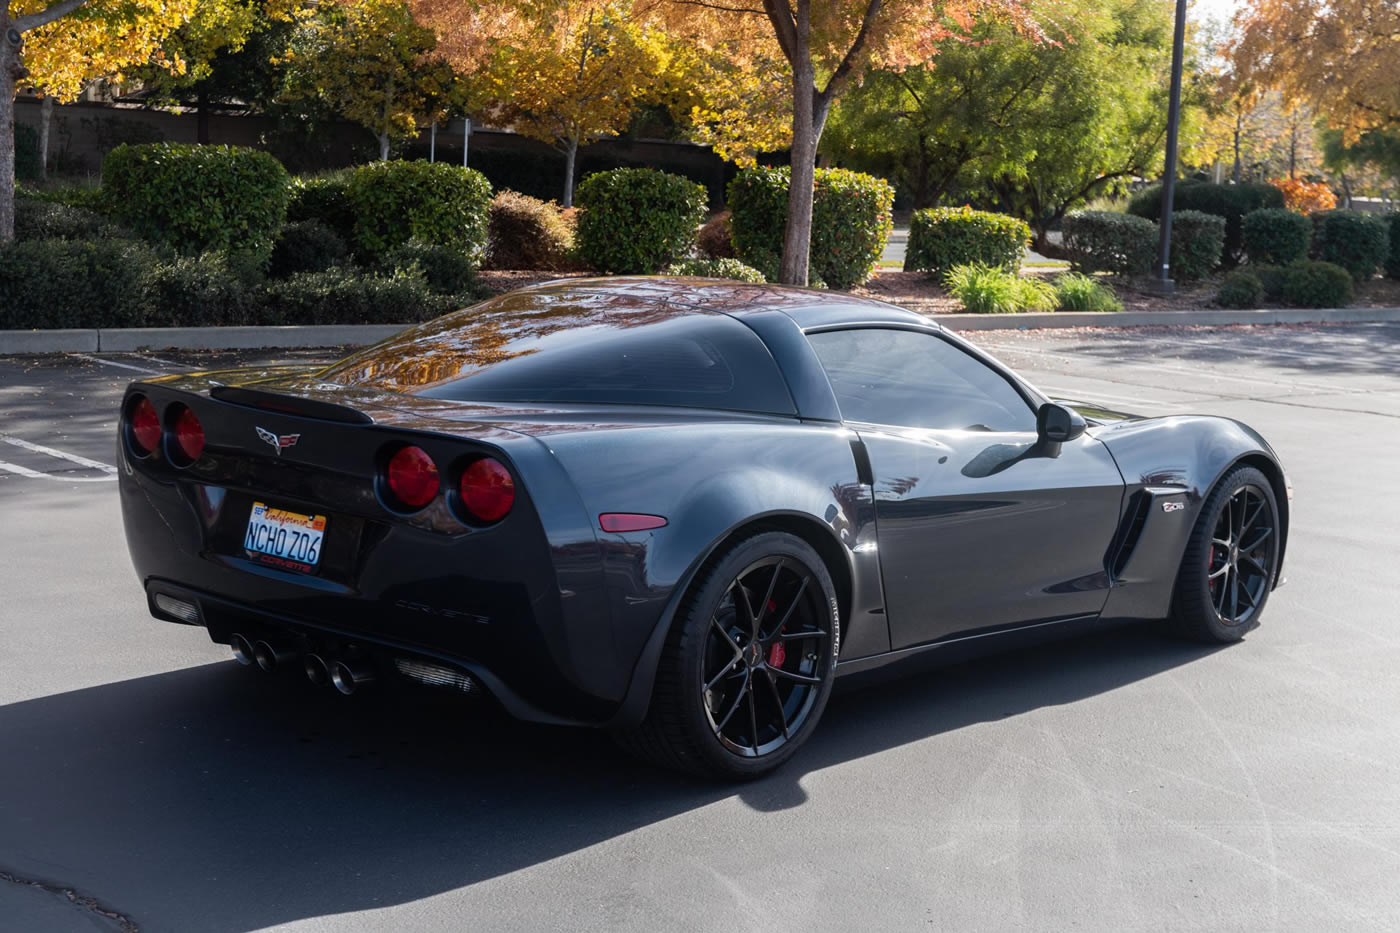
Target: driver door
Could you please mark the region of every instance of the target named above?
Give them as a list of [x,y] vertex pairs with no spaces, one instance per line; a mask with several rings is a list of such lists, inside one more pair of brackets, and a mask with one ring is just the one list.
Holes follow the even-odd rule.
[[844,419],[864,441],[873,472],[878,541],[892,649],[899,649],[962,635],[1098,613],[1106,601],[1109,583],[1104,560],[1119,521],[1125,484],[1105,445],[1087,435],[1059,445],[1040,443],[1031,399],[1006,374],[942,336],[927,331],[881,327],[859,327],[809,332],[808,337],[827,373]]

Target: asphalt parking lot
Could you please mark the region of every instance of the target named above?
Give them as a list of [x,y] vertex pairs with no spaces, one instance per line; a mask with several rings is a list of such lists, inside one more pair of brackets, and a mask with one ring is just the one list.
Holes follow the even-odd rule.
[[77,355],[0,359],[0,930],[637,930],[1400,930],[1400,620],[1395,595],[1400,502],[1391,498],[1400,448],[1400,325],[982,332],[974,338],[1052,394],[1150,414],[1192,411],[1234,416],[1257,427],[1278,449],[1296,490],[1285,586],[1273,595],[1260,630],[1224,650],[1177,642],[1148,627],[1121,630],[836,695],[813,742],[775,776],[740,788],[704,785],[631,763],[594,733],[515,724],[485,710],[423,697],[341,696],[239,668],[199,630],[152,621],[128,562],[112,479],[115,407],[126,381],[154,371],[327,356],[329,352]]

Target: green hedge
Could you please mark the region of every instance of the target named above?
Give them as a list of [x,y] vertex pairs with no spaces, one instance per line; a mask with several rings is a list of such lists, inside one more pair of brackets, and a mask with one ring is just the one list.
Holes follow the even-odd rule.
[[[1226,218],[1226,228],[1221,262],[1228,265],[1237,262],[1242,254],[1242,218],[1251,212],[1267,208],[1281,208],[1285,206],[1282,192],[1266,183],[1223,184],[1189,181],[1179,181],[1174,187],[1173,203],[1174,211],[1194,210]],[[1139,192],[1129,200],[1128,213],[1156,222],[1161,218],[1161,185],[1153,185]]]
[[1187,282],[1201,279],[1220,264],[1225,235],[1226,222],[1223,217],[1194,210],[1173,211],[1172,234],[1170,246],[1170,264],[1172,277],[1176,280]]
[[1238,309],[1255,309],[1261,306],[1265,293],[1262,283],[1254,270],[1247,268],[1240,268],[1232,271],[1225,276],[1217,295],[1216,302],[1223,307]]
[[214,250],[237,250],[265,256],[270,252],[286,217],[289,177],[278,161],[267,153],[245,148],[158,143],[143,145],[120,145],[107,155],[103,169],[103,196],[117,217],[143,238],[169,245],[185,255]]
[[375,274],[337,268],[322,272],[297,274],[285,280],[268,283],[263,293],[260,314],[260,323],[294,325],[398,323],[427,320],[473,303],[475,296],[464,296],[460,299],[433,293],[422,274],[414,271],[395,271],[388,274]]
[[[833,289],[849,289],[869,279],[887,241],[892,225],[893,188],[882,178],[842,169],[816,169],[809,261],[812,283],[821,282]],[[772,280],[778,279],[786,225],[790,169],[759,167],[740,172],[727,187],[732,241],[737,257]]]
[[763,284],[766,280],[761,272],[733,258],[693,258],[680,261],[667,268],[665,274],[675,276],[689,276],[728,279],[754,284]]
[[578,207],[577,247],[580,258],[595,270],[603,273],[652,274],[689,253],[695,244],[697,229],[705,218],[706,196],[704,187],[683,177],[651,169],[617,169],[588,175],[579,185],[575,196]]
[[1102,271],[1125,275],[1145,275],[1150,273],[1156,257],[1159,239],[1158,225],[1151,221],[1130,214],[1102,211],[1084,211],[1068,214],[1063,223],[1064,248],[1074,269],[1085,272]]
[[139,299],[144,306],[144,326],[229,326],[262,323],[259,319],[258,270],[256,264],[229,258],[228,254],[214,252],[192,257],[179,256],[167,262],[156,262],[144,270],[139,286]]
[[1243,251],[1251,264],[1284,265],[1306,257],[1312,241],[1313,226],[1309,218],[1298,212],[1280,208],[1268,208],[1246,214],[1242,222]]
[[322,271],[345,262],[348,256],[348,249],[346,241],[322,221],[314,220],[304,220],[286,224],[282,229],[272,251],[267,268],[268,275],[274,278],[284,278],[296,273]]
[[516,270],[556,270],[566,267],[574,247],[574,231],[556,204],[507,190],[494,195],[490,207],[487,263],[493,268]]
[[27,197],[17,197],[15,201],[15,234],[17,239],[26,240],[55,239],[132,238],[132,234],[105,216],[93,210],[50,201],[37,200]]
[[1385,216],[1389,232],[1389,253],[1385,265],[1385,271],[1387,276],[1394,279],[1400,279],[1400,212],[1393,212]]
[[381,272],[391,275],[400,273],[421,276],[432,293],[448,295],[474,292],[478,287],[475,264],[455,249],[414,240],[387,251],[380,259],[379,266]]
[[1330,262],[1302,260],[1283,267],[1282,292],[1284,300],[1291,305],[1306,308],[1340,308],[1351,303],[1353,296],[1353,284],[1352,277],[1345,268]]
[[974,263],[1000,267],[1014,272],[1019,270],[1025,250],[1031,239],[1031,229],[1023,220],[1003,214],[973,210],[965,206],[960,208],[935,208],[916,211],[912,217],[904,267],[905,271],[925,271],[939,273],[958,265]]
[[455,249],[473,261],[479,261],[486,247],[491,188],[484,175],[473,170],[444,163],[380,161],[355,169],[345,190],[354,213],[354,245],[364,255],[371,258],[412,240]]
[[155,250],[139,241],[121,240],[88,241],[53,239],[20,241],[0,246],[0,329],[143,326],[147,320],[141,281],[146,270],[160,262]]
[[1368,281],[1386,262],[1390,253],[1389,230],[1385,220],[1377,215],[1347,210],[1333,210],[1314,213],[1311,217],[1314,227],[1313,258],[1340,266],[1348,271],[1356,282]]
[[286,220],[290,223],[315,221],[325,225],[348,244],[354,239],[355,210],[348,191],[351,172],[347,171],[297,178],[292,180]]

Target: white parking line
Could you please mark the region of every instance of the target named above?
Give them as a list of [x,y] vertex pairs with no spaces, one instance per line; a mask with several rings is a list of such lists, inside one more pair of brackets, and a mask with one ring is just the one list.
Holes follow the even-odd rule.
[[167,375],[159,370],[155,370],[81,353],[72,352],[65,355],[109,366],[121,368],[149,375]]
[[[69,461],[88,468],[99,470],[114,475],[118,472],[114,466],[54,448],[38,444],[5,434],[0,433],[0,441],[34,452]],[[12,471],[19,472],[24,469],[20,468]],[[27,475],[34,471],[26,471]]]
[[0,461],[0,470],[29,478],[35,478],[61,482],[105,482],[117,480],[115,473],[96,477],[77,477],[51,474],[33,470],[22,466],[4,461]]

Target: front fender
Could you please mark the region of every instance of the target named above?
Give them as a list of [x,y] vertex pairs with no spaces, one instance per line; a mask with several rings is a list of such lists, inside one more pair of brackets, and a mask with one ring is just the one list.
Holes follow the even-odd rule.
[[[1118,465],[1126,484],[1125,502],[1147,502],[1146,512],[1136,545],[1117,577],[1102,615],[1107,618],[1162,618],[1169,614],[1175,582],[1186,545],[1209,492],[1226,473],[1243,461],[1259,467],[1271,480],[1280,509],[1280,569],[1287,536],[1288,520],[1287,481],[1275,451],[1257,431],[1241,422],[1217,416],[1184,415],[1119,422],[1094,429],[1094,435],[1106,445]],[[1186,507],[1165,511],[1160,505],[1179,502]]]

